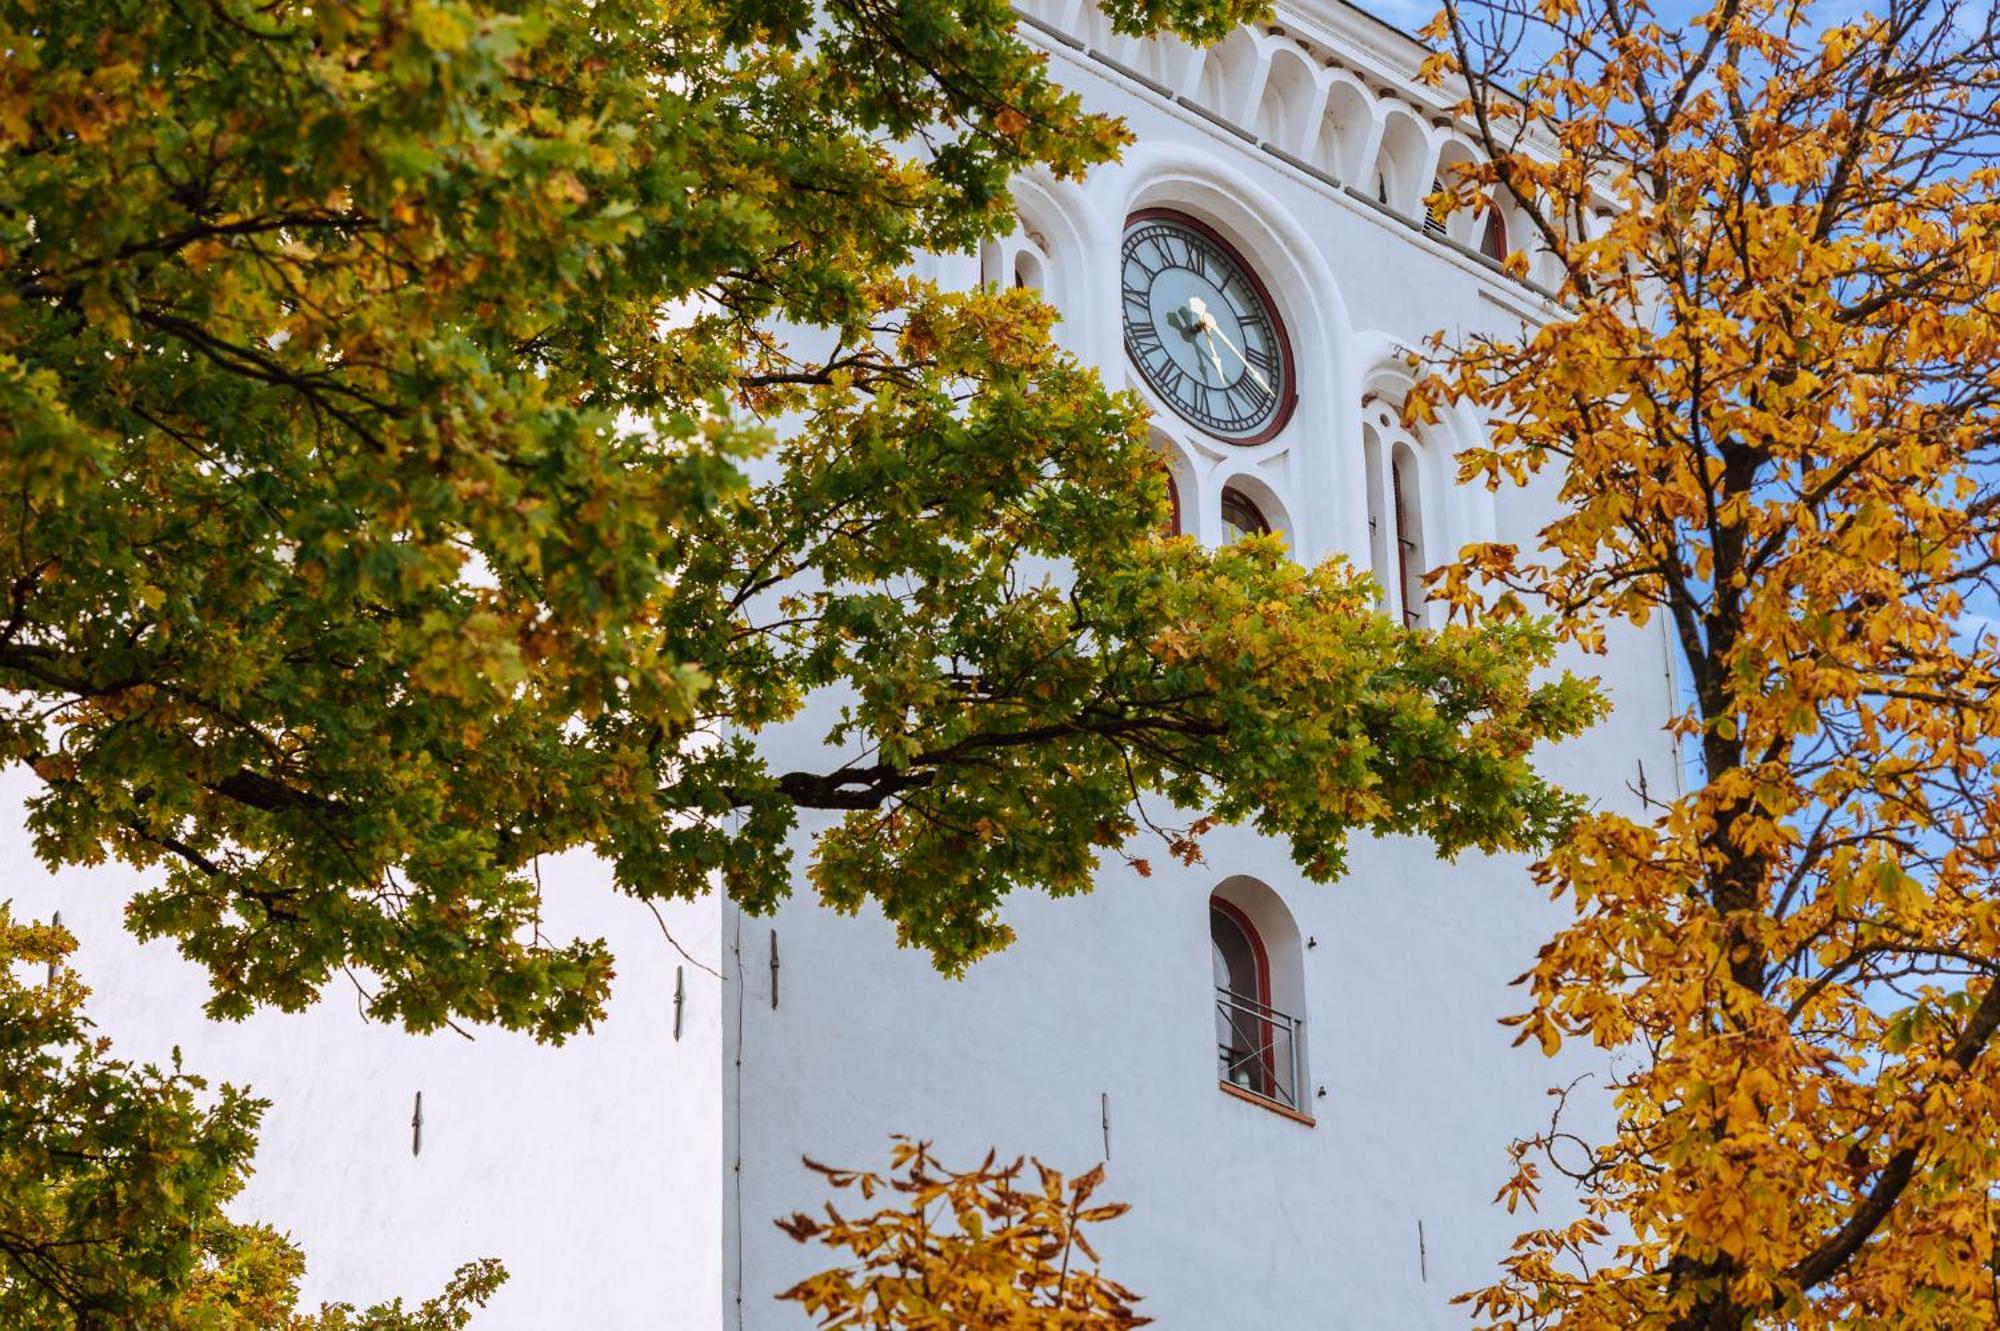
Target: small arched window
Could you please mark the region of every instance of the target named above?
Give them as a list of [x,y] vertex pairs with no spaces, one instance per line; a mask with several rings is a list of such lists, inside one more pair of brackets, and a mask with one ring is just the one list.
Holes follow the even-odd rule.
[[[1297,932],[1269,889],[1251,880],[1235,879],[1209,898],[1213,977],[1216,995],[1217,1076],[1225,1090],[1259,1099],[1303,1119],[1300,1091],[1305,1081],[1301,1018],[1293,1015],[1301,998]],[[1257,921],[1268,923],[1278,931],[1267,940]]]
[[1489,203],[1479,249],[1483,256],[1503,262],[1508,251],[1506,226],[1497,204]]
[[1236,488],[1225,488],[1221,497],[1221,516],[1225,543],[1233,543],[1248,536],[1269,534],[1272,526],[1252,500]]
[[1182,511],[1177,482],[1171,468],[1167,468],[1166,479],[1169,502],[1169,515],[1165,535],[1169,537],[1178,536],[1182,530]]
[[1422,557],[1420,534],[1419,497],[1412,459],[1406,449],[1396,448],[1391,463],[1392,502],[1394,507],[1396,572],[1402,620],[1407,627],[1414,627],[1421,623],[1425,594],[1421,579]]
[[1426,234],[1441,238],[1446,236],[1449,211],[1447,204],[1440,196],[1444,193],[1444,187],[1440,179],[1434,177],[1431,183],[1431,193],[1427,200],[1424,227]]
[[1211,900],[1211,929],[1214,981],[1218,992],[1217,1025],[1219,1078],[1223,1083],[1269,1098],[1275,1081],[1267,1010],[1270,1002],[1269,967],[1263,946],[1247,916],[1226,902]]
[[1017,217],[1014,234],[984,242],[979,253],[980,281],[983,286],[995,289],[1025,289],[1045,293],[1049,291],[1051,266],[1047,251],[1040,236],[1028,228],[1025,222]]
[[1014,259],[1012,286],[1017,289],[1043,290],[1045,285],[1044,268],[1040,258],[1034,251],[1024,248],[1016,252]]

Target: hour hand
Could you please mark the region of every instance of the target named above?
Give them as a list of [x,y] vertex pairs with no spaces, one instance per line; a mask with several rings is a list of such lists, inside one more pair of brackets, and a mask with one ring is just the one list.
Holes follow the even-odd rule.
[[1211,315],[1205,321],[1205,329],[1211,340],[1211,348],[1215,339],[1219,338],[1243,366],[1246,371],[1266,393],[1272,392],[1270,384],[1264,375],[1247,358],[1226,335],[1220,332]]
[[1227,385],[1228,379],[1219,352],[1216,346],[1214,333],[1212,328],[1204,328],[1204,334],[1207,340],[1209,357],[1213,364],[1219,385]]

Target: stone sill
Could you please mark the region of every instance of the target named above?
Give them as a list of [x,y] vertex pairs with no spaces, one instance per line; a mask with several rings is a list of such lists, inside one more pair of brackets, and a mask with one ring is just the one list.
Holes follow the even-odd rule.
[[1218,1082],[1218,1086],[1225,1094],[1268,1111],[1281,1117],[1309,1127],[1316,1126],[1315,1120],[1307,1115],[1289,1108],[1275,1101],[1226,1082]]

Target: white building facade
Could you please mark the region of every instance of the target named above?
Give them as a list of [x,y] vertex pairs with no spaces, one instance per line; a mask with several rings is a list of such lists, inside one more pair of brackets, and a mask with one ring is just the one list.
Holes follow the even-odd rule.
[[[239,1210],[289,1229],[312,1261],[308,1295],[362,1301],[432,1292],[460,1260],[498,1255],[514,1276],[476,1327],[771,1331],[810,1323],[773,1294],[829,1261],[771,1224],[825,1195],[799,1157],[880,1168],[893,1132],[932,1138],[948,1160],[1028,1152],[1072,1173],[1107,1160],[1107,1194],[1135,1207],[1101,1233],[1106,1268],[1164,1328],[1365,1331],[1464,1326],[1451,1296],[1488,1280],[1524,1220],[1492,1205],[1509,1141],[1548,1122],[1547,1092],[1596,1066],[1513,1049],[1497,1018],[1527,1001],[1509,985],[1560,918],[1516,859],[1439,860],[1424,842],[1357,843],[1342,883],[1306,883],[1283,845],[1238,828],[1212,833],[1202,866],[1163,865],[1144,881],[1114,859],[1089,898],[1010,902],[1016,946],[957,981],[942,979],[877,916],[839,917],[804,897],[766,920],[711,900],[672,906],[660,926],[586,855],[543,866],[550,931],[608,936],[621,964],[609,1021],[560,1050],[495,1033],[417,1038],[365,1024],[337,992],[308,1014],[202,1024],[202,978],[161,943],[142,948],[121,931],[120,908],[137,884],[122,866],[48,876],[15,819],[0,844],[17,912],[62,917],[77,933],[96,1018],[124,1057],[164,1059],[177,1042],[190,1068],[271,1097],[257,1177]],[[1542,259],[1517,281],[1493,258],[1529,232],[1506,206],[1429,216],[1423,196],[1472,146],[1413,76],[1418,44],[1337,0],[1300,0],[1210,49],[1116,37],[1085,0],[1034,0],[1020,28],[1089,107],[1123,116],[1136,138],[1123,160],[1076,184],[1021,180],[1017,231],[979,255],[935,261],[940,282],[1035,285],[1060,310],[1059,340],[1152,404],[1184,531],[1210,543],[1266,525],[1306,561],[1341,553],[1376,572],[1394,614],[1425,622],[1419,575],[1470,540],[1529,542],[1551,514],[1549,489],[1495,493],[1455,483],[1453,455],[1481,430],[1465,413],[1417,433],[1400,423],[1406,352],[1433,332],[1511,331],[1556,316]],[[1651,632],[1614,635],[1607,656],[1571,664],[1602,679],[1617,708],[1607,725],[1541,758],[1552,778],[1618,807],[1675,781],[1665,640]],[[1210,284],[1176,368],[1145,371],[1144,318],[1179,328],[1191,286],[1152,308],[1127,298],[1132,227],[1150,221],[1206,243]]]

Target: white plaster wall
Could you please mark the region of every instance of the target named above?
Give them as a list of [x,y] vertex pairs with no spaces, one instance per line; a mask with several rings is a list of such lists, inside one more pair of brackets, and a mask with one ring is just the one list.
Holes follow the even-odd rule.
[[[714,1231],[723,1189],[719,1163],[720,981],[676,955],[642,905],[612,893],[607,867],[585,855],[544,862],[548,933],[610,938],[620,970],[607,1022],[558,1050],[497,1031],[415,1037],[362,1020],[344,979],[306,1014],[265,1013],[237,1025],[204,1020],[205,976],[161,942],[140,946],[121,926],[121,908],[140,880],[118,864],[51,875],[33,858],[18,815],[0,822],[0,897],[11,898],[16,914],[46,919],[56,909],[80,941],[75,961],[94,991],[88,1009],[121,1058],[165,1062],[178,1044],[189,1072],[250,1087],[273,1103],[265,1116],[255,1177],[232,1213],[286,1229],[306,1250],[308,1304],[332,1298],[364,1305],[396,1295],[415,1301],[439,1291],[457,1264],[483,1255],[502,1258],[512,1277],[476,1324],[483,1331],[587,1327],[675,1330],[719,1325],[723,1259]],[[718,908],[704,901],[662,911],[679,942],[709,967],[718,963]],[[0,780],[0,808],[17,809],[34,784],[17,768]],[[674,966],[685,966],[686,1004],[681,1042],[671,1040]],[[423,1091],[422,1154],[413,1156],[411,1121],[416,1091]]]

